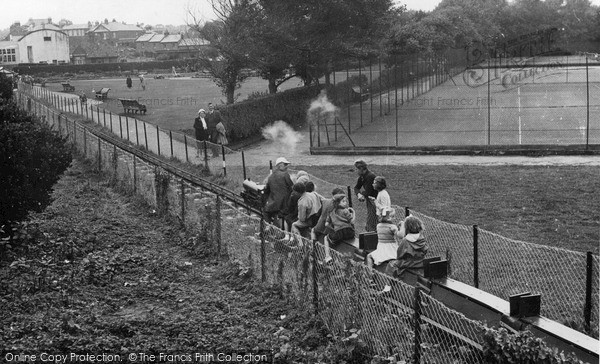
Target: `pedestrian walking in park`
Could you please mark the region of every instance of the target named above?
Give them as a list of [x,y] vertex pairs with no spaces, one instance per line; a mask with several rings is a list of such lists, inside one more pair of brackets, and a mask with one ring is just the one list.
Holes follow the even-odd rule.
[[144,76],[143,74],[139,74],[140,85],[141,85],[142,90],[145,90],[146,88]]
[[197,147],[196,152],[196,156],[198,157],[200,153],[201,147],[201,143],[208,139],[208,125],[206,119],[206,113],[204,109],[200,109],[198,112],[198,116],[195,118],[193,126],[195,130],[196,146]]
[[[215,144],[219,144],[218,141],[218,136],[219,134],[217,130],[217,125],[222,122],[222,118],[220,113],[215,107],[213,103],[208,103],[208,111],[206,116],[209,130],[209,137],[211,142]],[[219,152],[220,146],[218,145],[210,145],[213,152],[213,156],[219,156]]]
[[264,191],[264,192],[267,197],[263,213],[265,221],[272,224],[280,214],[286,211],[287,207],[287,203],[293,187],[293,183],[288,172],[288,167],[290,163],[285,157],[280,157],[276,159],[275,169],[272,174],[268,177]]
[[368,169],[367,163],[362,160],[358,160],[354,163],[358,176],[357,182],[354,188],[354,191],[357,197],[360,202],[366,202],[367,216],[365,231],[376,231],[377,220],[376,207],[375,202],[368,197],[376,198],[378,193],[374,188],[373,185],[376,175]]
[[132,80],[130,76],[128,75],[126,79],[126,85],[128,89],[131,89],[132,85]]

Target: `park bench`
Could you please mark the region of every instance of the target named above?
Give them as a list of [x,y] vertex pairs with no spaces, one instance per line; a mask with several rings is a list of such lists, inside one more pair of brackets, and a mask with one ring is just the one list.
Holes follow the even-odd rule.
[[[65,92],[74,92],[76,88],[68,83],[62,83],[64,93]],[[44,83],[45,85],[45,82]]]
[[110,91],[110,88],[103,88],[100,90],[95,92],[95,97],[98,99],[104,100],[107,99],[108,92]]
[[125,113],[136,113],[145,114],[147,110],[147,109],[146,105],[140,104],[137,100],[131,99],[119,99],[119,100],[122,104]]

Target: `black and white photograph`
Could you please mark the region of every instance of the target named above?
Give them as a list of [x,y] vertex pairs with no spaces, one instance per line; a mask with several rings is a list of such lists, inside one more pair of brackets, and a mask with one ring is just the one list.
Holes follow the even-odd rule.
[[5,0],[0,5],[0,363],[186,363],[355,364],[600,363],[600,0]]

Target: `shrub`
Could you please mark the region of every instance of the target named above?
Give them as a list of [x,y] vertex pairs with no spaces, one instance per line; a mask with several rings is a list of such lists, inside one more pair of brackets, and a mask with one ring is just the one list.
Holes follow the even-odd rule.
[[12,101],[0,100],[0,227],[25,219],[30,211],[42,211],[51,201],[51,195],[52,187],[70,164],[72,157],[71,148],[66,144],[66,140],[36,118],[27,115],[16,106]]
[[582,364],[583,362],[576,358],[574,354],[564,354],[564,352],[559,352],[557,348],[551,348],[540,338],[534,337],[532,333],[527,331],[511,334],[505,329],[502,328],[497,331],[488,329],[484,335],[484,358],[486,363],[496,363],[500,364],[507,363],[537,364],[535,363],[562,364]]
[[4,74],[0,74],[0,99],[4,99],[7,100],[11,98],[12,96],[13,84],[12,80],[8,79]]

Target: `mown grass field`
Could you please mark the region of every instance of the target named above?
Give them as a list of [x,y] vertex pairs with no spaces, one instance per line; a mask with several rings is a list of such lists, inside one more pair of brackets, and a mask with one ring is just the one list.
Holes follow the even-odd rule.
[[[129,99],[134,99],[147,106],[148,112],[144,115],[137,115],[138,119],[149,122],[167,130],[178,131],[193,131],[193,123],[199,109],[202,108],[206,109],[209,102],[219,105],[224,103],[225,99],[220,90],[210,78],[191,78],[187,77],[175,78],[155,79],[150,75],[145,76],[146,89],[143,90],[137,77],[132,77],[133,85],[131,89],[127,89],[125,76],[121,79],[75,80],[68,82],[75,87],[75,93],[85,92],[89,100],[94,98],[93,90],[98,90],[106,87],[111,89],[108,95],[108,100],[104,102],[103,106],[114,113],[123,113],[123,108],[118,98]],[[254,92],[267,92],[267,81],[256,77],[251,77],[246,80],[236,92],[238,102],[244,100]],[[280,86],[280,90],[284,90],[298,86],[298,80],[290,80]],[[53,91],[63,91],[62,83],[48,83],[47,88]]]

